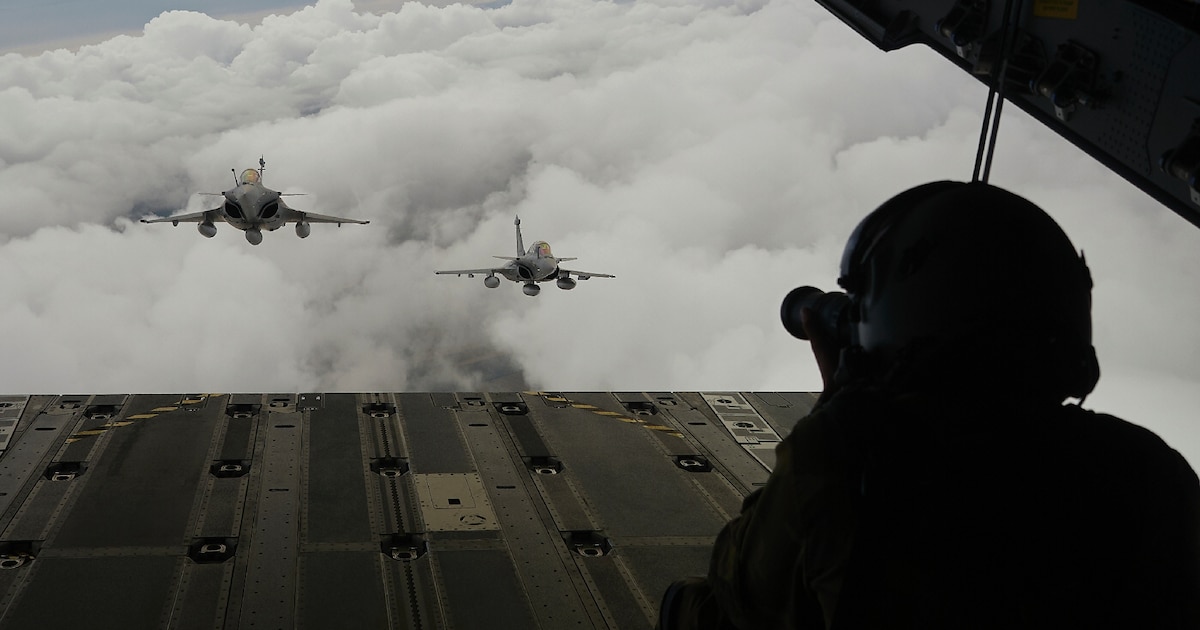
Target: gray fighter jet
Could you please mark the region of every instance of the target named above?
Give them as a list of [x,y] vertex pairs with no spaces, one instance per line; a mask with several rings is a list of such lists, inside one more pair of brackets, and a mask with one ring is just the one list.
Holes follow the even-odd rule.
[[288,223],[294,223],[297,236],[305,239],[311,232],[311,223],[335,223],[340,227],[342,223],[366,224],[370,221],[337,217],[296,210],[290,207],[282,200],[282,196],[293,196],[266,188],[261,182],[266,161],[260,157],[258,169],[249,168],[243,171],[235,187],[222,193],[201,193],[209,195],[222,195],[225,200],[223,206],[211,210],[156,219],[141,219],[142,223],[155,223],[170,222],[177,227],[180,222],[196,222],[198,231],[204,236],[210,238],[216,234],[215,221],[225,222],[236,228],[244,231],[246,239],[252,246],[262,242],[262,230],[273,231]]
[[565,269],[559,266],[560,262],[574,260],[576,258],[558,258],[552,255],[549,244],[544,241],[537,241],[525,251],[520,226],[519,215],[515,220],[517,245],[517,257],[493,256],[509,262],[498,267],[475,269],[435,271],[436,274],[452,274],[473,277],[477,274],[487,274],[484,280],[484,285],[489,288],[497,288],[500,283],[499,276],[515,282],[524,283],[523,292],[530,297],[540,294],[540,288],[536,283],[554,280],[560,289],[569,290],[576,286],[576,279],[570,276],[574,275],[578,280],[586,280],[592,277],[614,278],[611,274],[584,272]]

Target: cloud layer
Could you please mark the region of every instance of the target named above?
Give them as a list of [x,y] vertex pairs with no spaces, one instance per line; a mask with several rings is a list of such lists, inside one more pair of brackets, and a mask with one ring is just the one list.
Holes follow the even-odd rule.
[[[984,88],[926,49],[882,54],[812,3],[745,1],[607,3],[578,0],[520,0],[499,8],[406,4],[392,12],[360,12],[347,0],[323,0],[313,6],[251,26],[191,12],[165,12],[138,36],[122,36],[72,52],[0,56],[0,325],[8,333],[0,362],[0,389],[10,392],[114,391],[631,390],[816,390],[820,384],[805,347],[777,324],[780,297],[799,283],[831,287],[844,240],[862,215],[903,188],[934,179],[970,179]],[[1044,205],[1086,253],[1095,277],[1096,342],[1106,374],[1091,403],[1152,427],[1198,463],[1200,443],[1189,412],[1200,404],[1200,339],[1194,269],[1200,268],[1200,232],[1011,107],[1007,110],[991,180]],[[201,192],[218,192],[263,154],[268,185],[300,196],[291,205],[316,212],[372,219],[370,226],[316,226],[306,241],[283,229],[253,248],[226,225],[209,241],[189,227],[137,225],[138,217],[206,209]],[[618,274],[615,280],[591,279],[569,293],[549,287],[532,300],[511,283],[490,291],[478,279],[433,276],[434,269],[476,267],[513,250],[512,217],[521,215],[527,243],[542,238],[580,269]]]

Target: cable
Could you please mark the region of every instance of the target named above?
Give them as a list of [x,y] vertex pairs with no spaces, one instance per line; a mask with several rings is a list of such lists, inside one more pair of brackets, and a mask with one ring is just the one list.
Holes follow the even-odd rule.
[[1002,114],[1008,62],[1014,42],[1020,13],[1023,7],[1023,0],[1006,0],[1004,18],[1002,25],[1002,40],[999,70],[990,85],[985,108],[972,178],[972,182],[987,183],[990,173],[999,124]]

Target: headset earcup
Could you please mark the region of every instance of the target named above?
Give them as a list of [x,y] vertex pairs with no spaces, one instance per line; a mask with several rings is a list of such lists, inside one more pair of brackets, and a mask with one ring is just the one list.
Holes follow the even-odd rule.
[[1089,345],[1085,351],[1080,354],[1084,356],[1075,355],[1077,360],[1075,381],[1071,384],[1073,390],[1068,392],[1071,397],[1082,399],[1093,391],[1098,382],[1100,375],[1100,369],[1094,346]]

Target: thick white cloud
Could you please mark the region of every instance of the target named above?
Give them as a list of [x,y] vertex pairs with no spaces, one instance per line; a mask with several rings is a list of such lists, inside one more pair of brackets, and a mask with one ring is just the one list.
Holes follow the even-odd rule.
[[[927,49],[880,53],[812,2],[520,0],[497,8],[409,3],[391,10],[326,0],[252,25],[181,11],[162,13],[137,36],[122,36],[77,50],[0,56],[0,326],[5,332],[0,381],[7,392],[124,391],[470,390],[527,387],[558,390],[816,390],[820,383],[805,346],[778,325],[778,300],[799,283],[832,287],[843,242],[861,216],[897,191],[928,180],[970,178],[985,90]],[[1200,403],[1196,283],[1200,232],[1011,107],[1003,123],[992,180],[1046,206],[1088,256],[1095,278],[1096,342],[1106,373],[1090,403],[1151,427],[1199,463],[1200,435],[1188,416]],[[317,226],[304,242],[284,229],[253,248],[228,226],[208,241],[190,229],[132,223],[146,214],[200,210],[233,181],[229,170],[249,167],[265,155],[267,184],[297,194],[296,208],[373,220],[370,226]],[[433,276],[433,269],[477,267],[514,250],[512,218],[522,216],[526,242],[545,239],[577,269],[618,274],[527,299],[514,284],[488,291],[478,279]]]

